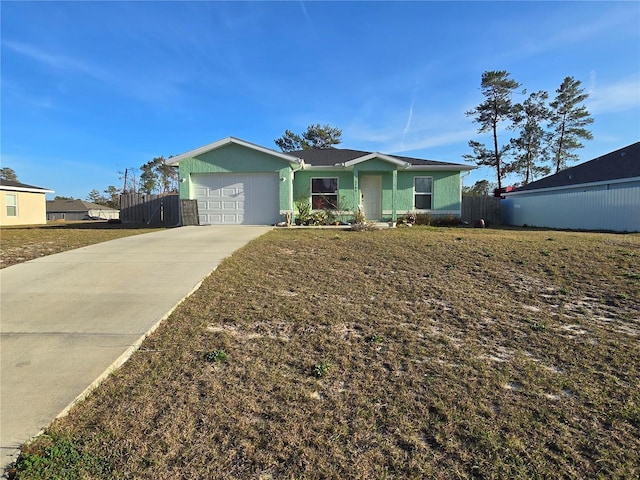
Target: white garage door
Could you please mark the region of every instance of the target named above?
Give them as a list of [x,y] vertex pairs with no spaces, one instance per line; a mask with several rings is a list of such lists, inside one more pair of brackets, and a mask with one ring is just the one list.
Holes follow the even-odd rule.
[[238,224],[261,225],[275,224],[279,218],[279,207],[278,178],[277,174],[267,173],[252,173],[248,174],[192,174],[193,196],[197,200],[200,225]]

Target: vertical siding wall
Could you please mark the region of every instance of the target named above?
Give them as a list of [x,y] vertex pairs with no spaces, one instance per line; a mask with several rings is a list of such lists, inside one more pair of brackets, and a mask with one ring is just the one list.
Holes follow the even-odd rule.
[[613,185],[589,189],[578,189],[556,192],[511,196],[502,201],[505,214],[505,222],[511,225],[524,225],[542,227],[591,230],[606,230],[635,232],[640,231],[640,181],[628,184]]
[[180,203],[178,194],[156,195],[130,194],[124,194],[120,196],[120,218],[123,223],[139,223],[156,224],[168,226],[172,226],[177,225],[180,221]]
[[488,226],[501,225],[501,202],[500,198],[491,196],[477,196],[465,195],[462,200],[461,219],[471,224],[481,219],[485,221]]
[[460,215],[461,203],[461,190],[460,172],[434,171],[412,171],[408,172],[404,171],[398,171],[398,213],[403,214],[415,210],[414,201],[414,177],[433,177],[433,196],[432,213],[443,215]]
[[206,152],[196,157],[186,159],[180,162],[179,172],[180,181],[179,186],[180,198],[185,200],[193,198],[191,174],[224,173],[277,173],[279,178],[285,180],[279,182],[279,210],[283,212],[292,210],[291,199],[293,195],[291,191],[291,178],[293,174],[291,165],[284,160],[265,153],[256,151],[240,145],[231,144],[212,151]]

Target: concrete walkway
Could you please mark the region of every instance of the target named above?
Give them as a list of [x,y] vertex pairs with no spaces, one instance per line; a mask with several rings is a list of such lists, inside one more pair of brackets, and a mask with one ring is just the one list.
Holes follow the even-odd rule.
[[146,335],[182,300],[200,286],[200,282],[226,257],[249,241],[269,231],[272,227],[232,226],[200,226],[179,228],[124,238],[49,256],[0,270],[0,433],[2,470],[16,458],[18,447],[36,435],[56,417],[65,413],[70,405],[101,377],[126,360]]

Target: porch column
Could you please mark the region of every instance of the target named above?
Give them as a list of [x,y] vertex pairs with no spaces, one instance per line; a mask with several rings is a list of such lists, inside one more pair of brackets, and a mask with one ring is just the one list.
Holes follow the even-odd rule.
[[392,221],[396,223],[397,217],[397,211],[396,213],[397,207],[397,171],[395,168],[392,172]]
[[361,201],[359,194],[359,171],[354,167],[353,174],[353,198],[354,202],[353,207],[353,213],[358,211]]
[[287,186],[289,190],[288,201],[288,206],[287,210],[289,211],[291,216],[290,219],[293,224],[295,215],[294,206],[294,202],[293,183],[295,172],[291,167],[287,172],[286,178]]

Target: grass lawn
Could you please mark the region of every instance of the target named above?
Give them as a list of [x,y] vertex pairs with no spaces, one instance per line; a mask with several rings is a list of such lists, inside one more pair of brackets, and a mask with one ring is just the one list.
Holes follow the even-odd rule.
[[93,221],[89,222],[72,222],[66,223],[54,222],[46,225],[28,226],[3,226],[0,230],[0,269],[44,256],[128,236],[151,232],[157,229],[137,225],[133,226],[125,224],[109,224],[105,222]]
[[640,467],[640,235],[415,227],[364,232],[276,229],[233,255],[151,336],[123,367],[114,373],[66,417],[58,420],[38,440],[23,449],[16,478],[213,479],[265,479],[639,478]]

